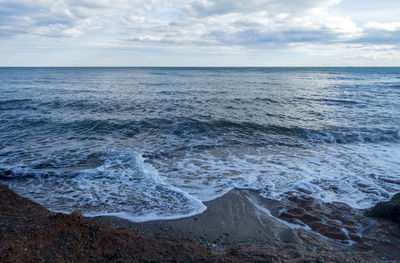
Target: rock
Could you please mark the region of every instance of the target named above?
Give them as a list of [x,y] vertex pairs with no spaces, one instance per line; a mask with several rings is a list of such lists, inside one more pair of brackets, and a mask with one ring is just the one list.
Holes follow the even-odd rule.
[[31,201],[17,195],[5,186],[0,183],[0,262],[229,262],[234,260],[213,248],[205,247],[193,242],[164,237],[152,238],[121,228],[112,228],[86,219],[78,211],[71,214],[54,213]]
[[[307,230],[298,229],[299,242],[287,242],[278,239],[265,242],[242,242],[224,247],[205,246],[189,240],[184,240],[171,237],[166,228],[165,235],[150,237],[124,227],[111,227],[84,217],[78,211],[71,214],[54,213],[35,203],[16,194],[7,187],[0,183],[0,262],[180,262],[396,262],[400,255],[400,231],[389,227],[392,225],[397,228],[396,224],[386,221],[386,226],[380,224],[378,228],[373,228],[373,235],[381,238],[368,240],[356,248],[327,240]],[[343,215],[352,212],[337,205],[320,204],[311,198],[300,198],[293,198],[292,206],[298,202],[300,208],[292,211],[293,216],[297,213],[300,217],[322,233],[333,238],[343,238],[341,233],[334,233],[341,226],[334,220],[329,219],[325,213],[338,214],[347,225],[352,222]],[[320,212],[326,221],[317,221],[317,217]],[[229,236],[235,235],[235,231],[224,233]],[[399,231],[397,240],[392,234]],[[201,217],[196,215],[197,222],[201,221]],[[204,237],[208,239],[208,234],[204,233]],[[374,221],[369,219],[362,216],[365,220]]]
[[309,226],[313,229],[312,230],[317,232],[327,237],[339,240],[348,240],[349,238],[341,229],[339,226],[332,224],[326,224],[319,222],[313,222],[309,224],[311,225]]
[[377,204],[373,207],[365,211],[364,213],[366,216],[373,217],[383,218],[400,224],[400,193],[396,193],[390,200],[390,201],[385,202],[381,202]]
[[[349,207],[343,204],[337,203],[321,203],[309,195],[294,193],[289,193],[288,199],[291,203],[286,204],[286,209],[278,215],[281,218],[295,224],[299,224],[303,223],[308,226],[314,231],[327,237],[346,242],[353,236],[354,237],[358,236],[359,228],[352,216],[355,212]],[[347,231],[351,235],[346,234]]]
[[[309,234],[315,232],[344,244],[353,244],[352,247],[366,251],[372,251],[381,253],[384,255],[390,255],[397,259],[400,258],[400,229],[397,224],[384,220],[373,220],[363,215],[362,211],[352,208],[346,204],[337,202],[329,203],[320,202],[311,196],[302,193],[294,192],[289,192],[285,195],[288,201],[283,205],[287,208],[281,210],[277,216],[292,223],[307,226],[313,231],[310,232],[305,229],[298,232],[300,237],[308,243],[313,244],[319,250],[318,240],[314,240],[313,236]],[[366,212],[386,215],[387,218],[397,218],[397,223],[399,212],[400,194],[396,194],[389,202],[381,203]],[[375,262],[368,255],[365,262]],[[376,262],[385,262],[383,258]],[[353,263],[353,260],[348,261]]]

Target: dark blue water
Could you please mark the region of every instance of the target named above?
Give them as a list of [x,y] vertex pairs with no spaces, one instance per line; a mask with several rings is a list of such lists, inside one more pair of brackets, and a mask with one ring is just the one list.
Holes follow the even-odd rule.
[[8,185],[17,192],[57,211],[81,211],[87,215],[114,214],[138,221],[159,218],[174,218],[202,212],[205,208],[201,202],[216,198],[234,187],[260,189],[263,196],[279,199],[283,193],[294,190],[310,193],[324,201],[340,201],[361,209],[388,198],[400,188],[400,68],[0,68],[0,181]]

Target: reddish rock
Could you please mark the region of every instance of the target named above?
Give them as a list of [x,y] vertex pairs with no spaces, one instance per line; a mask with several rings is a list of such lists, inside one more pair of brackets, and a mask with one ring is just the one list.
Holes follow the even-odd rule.
[[77,211],[69,215],[51,212],[39,205],[17,195],[5,186],[0,184],[0,262],[222,262],[230,259],[217,250],[202,246],[193,242],[164,238],[150,238],[125,229],[114,229],[86,219]]
[[[295,243],[282,242],[277,240],[266,243],[251,243],[237,244],[218,249],[201,245],[195,242],[160,236],[156,238],[146,236],[126,228],[113,228],[85,218],[78,211],[71,214],[54,213],[35,203],[17,195],[5,186],[0,184],[0,262],[387,262],[398,259],[400,254],[398,238],[391,233],[396,231],[391,224],[382,225],[372,228],[370,237],[360,237],[363,241],[357,246],[350,247],[331,242],[303,229],[298,230],[298,236],[303,241]],[[344,238],[339,234],[333,234],[341,225],[334,220],[329,218],[327,212],[333,212],[331,205],[328,210],[313,200],[308,198],[309,202],[297,197],[295,200],[298,207],[293,206],[286,213],[295,219],[303,220],[312,226],[315,230],[337,239]],[[342,214],[341,221],[351,225],[354,220]],[[325,220],[329,219],[326,223],[317,220],[318,211]],[[319,207],[320,211],[314,208]]]
[[[312,230],[330,238],[343,241],[348,241],[352,235],[354,237],[359,236],[359,224],[354,220],[353,215],[357,212],[346,205],[338,203],[332,203],[322,204],[310,196],[296,193],[289,193],[288,200],[291,202],[286,205],[287,210],[279,214],[279,217],[287,220],[292,223],[299,224],[299,221],[309,226]],[[346,234],[347,231],[349,235]]]
[[308,225],[312,228],[312,230],[321,234],[327,237],[340,240],[346,240],[349,238],[348,237],[341,229],[341,228],[335,225],[330,224],[326,224],[319,222],[312,222]]

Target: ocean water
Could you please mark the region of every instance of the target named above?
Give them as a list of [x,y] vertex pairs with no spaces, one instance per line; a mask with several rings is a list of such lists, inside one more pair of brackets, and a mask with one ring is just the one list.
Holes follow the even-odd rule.
[[264,197],[279,199],[287,192],[295,190],[310,194],[324,202],[339,201],[356,208],[365,208],[400,191],[400,68],[0,68],[0,181],[19,193],[55,211],[71,212],[77,210],[88,216],[105,215],[116,215],[136,221],[178,218],[200,213],[205,209],[203,202],[217,198],[233,188],[258,189]]

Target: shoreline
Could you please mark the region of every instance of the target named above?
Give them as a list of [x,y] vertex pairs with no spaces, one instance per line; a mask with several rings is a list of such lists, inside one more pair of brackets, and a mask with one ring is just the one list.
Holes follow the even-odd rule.
[[264,206],[276,213],[283,208],[282,204],[278,201],[270,200],[266,199],[262,200],[254,190],[244,190],[232,189],[222,196],[210,201],[204,202],[204,204],[207,208],[203,213],[183,218],[167,220],[156,220],[144,222],[135,222],[125,219],[113,216],[100,216],[91,218],[94,220],[112,227],[125,227],[150,236],[164,236],[171,235],[176,238],[192,240],[207,245],[222,246],[231,245],[243,242],[256,242],[263,243],[278,240],[284,242],[295,243],[299,241],[293,229],[287,226],[291,223],[285,224],[259,210],[253,202],[258,201],[263,202]]
[[[155,221],[136,223],[120,218],[107,216],[103,217],[85,218],[78,212],[67,214],[52,212],[37,204],[12,192],[7,186],[0,184],[0,261],[7,262],[47,261],[51,262],[78,261],[137,262],[295,262],[395,262],[400,256],[400,231],[398,225],[384,220],[372,219],[363,216],[359,210],[352,209],[340,203],[320,204],[316,200],[298,193],[288,196],[288,202],[263,199],[253,190],[232,190],[223,196],[205,203],[207,210],[201,214],[183,219]],[[344,239],[343,235],[338,234],[335,224],[340,222],[347,232]],[[261,212],[262,208],[268,209],[271,215]],[[356,236],[350,236],[354,233],[359,233],[358,240]],[[299,227],[289,227],[290,223]],[[352,245],[347,240],[355,241]],[[330,224],[322,224],[328,220]]]
[[[278,247],[293,246],[295,251],[319,251],[318,255],[328,253],[337,257],[338,253],[347,256],[337,262],[346,262],[361,261],[370,262],[370,258],[381,257],[383,263],[392,259],[400,258],[400,229],[396,224],[381,219],[365,217],[361,211],[342,203],[321,203],[309,196],[298,192],[289,193],[286,201],[280,201],[262,198],[256,190],[233,189],[224,195],[216,199],[204,203],[208,208],[201,214],[185,218],[170,220],[158,220],[146,222],[133,222],[122,218],[106,216],[95,217],[90,219],[115,228],[127,228],[145,235],[157,238],[164,237],[170,237],[197,242],[204,245],[222,249],[251,244],[260,244],[268,247],[273,246]],[[381,262],[377,258],[375,262]]]

